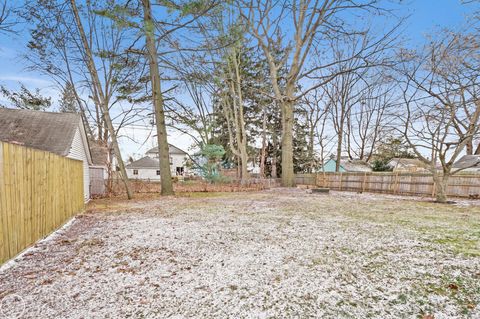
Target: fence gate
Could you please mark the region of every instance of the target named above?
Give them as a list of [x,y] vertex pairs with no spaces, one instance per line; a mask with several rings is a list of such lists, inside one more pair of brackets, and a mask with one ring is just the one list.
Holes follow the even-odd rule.
[[90,194],[93,195],[104,195],[106,190],[105,181],[105,175],[104,177],[105,169],[102,167],[90,167]]

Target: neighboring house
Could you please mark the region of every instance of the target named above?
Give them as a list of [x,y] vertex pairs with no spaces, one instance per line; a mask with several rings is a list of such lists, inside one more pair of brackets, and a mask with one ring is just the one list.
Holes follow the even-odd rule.
[[90,167],[90,192],[92,196],[97,195],[104,195],[106,191],[106,185],[105,183],[108,178],[108,174],[109,168],[111,164],[110,155],[109,149],[105,143],[97,141],[89,140],[89,143],[92,160],[92,164]]
[[462,170],[459,172],[467,173],[480,173],[480,155],[465,155],[456,162],[454,163],[453,168],[454,171],[460,169]]
[[420,160],[419,159],[409,158],[393,158],[393,159],[389,161],[387,165],[391,168],[392,168],[393,172],[404,173],[422,173],[429,172],[428,166]]
[[13,143],[36,149],[54,153],[58,155],[82,161],[84,169],[84,197],[86,202],[90,197],[90,188],[89,167],[92,163],[91,155],[85,130],[80,115],[72,113],[57,113],[27,110],[0,108],[0,140],[6,142]]
[[[159,157],[158,148],[154,147],[146,152],[145,157],[131,163],[126,166],[127,176],[132,179],[153,180],[160,180]],[[169,145],[170,168],[172,176],[183,176],[188,172],[185,164],[188,154],[182,150],[170,144]]]
[[[339,172],[371,172],[372,170],[369,164],[362,160],[345,158],[341,157],[340,166]],[[324,164],[322,171],[329,172],[336,172],[336,160],[332,158]]]

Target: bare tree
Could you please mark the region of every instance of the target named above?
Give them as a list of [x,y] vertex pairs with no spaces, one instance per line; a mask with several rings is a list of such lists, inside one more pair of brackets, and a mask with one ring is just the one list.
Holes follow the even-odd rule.
[[[251,33],[266,57],[270,68],[270,78],[275,98],[281,109],[282,117],[282,182],[284,186],[294,186],[293,148],[294,104],[310,91],[321,86],[333,77],[325,78],[321,81],[317,81],[312,85],[301,83],[303,79],[309,78],[317,71],[326,67],[326,63],[315,66],[306,67],[310,60],[314,48],[320,47],[321,37],[330,37],[335,33],[345,33],[345,23],[341,20],[342,14],[348,11],[362,10],[366,11],[373,10],[381,11],[376,6],[377,1],[373,0],[368,1],[310,0],[282,1],[256,0],[243,0],[238,2],[243,18]],[[288,69],[287,76],[284,84],[279,81],[279,70],[284,67]],[[281,44],[283,54],[278,60],[271,50]],[[287,25],[293,27],[293,34],[290,38],[282,31]]]
[[[323,146],[325,126],[329,110],[329,105],[325,99],[323,90],[319,89],[312,91],[304,97],[303,102],[300,106],[303,110],[305,114],[306,126],[308,130],[307,137],[308,135],[308,157],[310,161],[310,172],[313,172],[319,165],[323,167]],[[315,147],[318,141],[321,150],[319,158],[317,157]]]
[[382,134],[386,134],[390,130],[388,127],[392,119],[390,115],[389,110],[393,104],[392,97],[393,99],[392,86],[387,84],[385,77],[381,76],[377,79],[371,79],[366,88],[360,91],[363,92],[353,109],[347,116],[346,134],[347,138],[347,148],[350,158],[357,158],[369,162],[380,139]]
[[17,23],[16,22],[11,20],[12,8],[12,1],[8,2],[7,0],[3,0],[0,4],[0,32],[5,33],[10,33],[14,32],[14,27]]
[[108,97],[105,93],[101,84],[100,80],[89,42],[84,29],[82,20],[79,13],[75,0],[70,0],[70,4],[75,23],[83,48],[83,52],[85,56],[87,67],[91,80],[94,91],[94,100],[101,110],[103,118],[107,127],[108,132],[110,136],[115,156],[117,159],[123,182],[126,188],[128,199],[133,199],[133,194],[130,187],[128,178],[118,143],[117,137],[110,114],[109,108]]
[[401,84],[405,109],[405,115],[401,117],[402,123],[401,130],[406,140],[419,159],[429,166],[435,183],[435,193],[437,201],[444,203],[447,199],[447,188],[449,177],[461,170],[453,168],[454,163],[467,148],[479,131],[480,107],[479,95],[480,91],[479,54],[477,37],[473,34],[447,32],[443,39],[434,40],[417,52],[404,50],[400,54],[404,62],[400,70],[403,77]]

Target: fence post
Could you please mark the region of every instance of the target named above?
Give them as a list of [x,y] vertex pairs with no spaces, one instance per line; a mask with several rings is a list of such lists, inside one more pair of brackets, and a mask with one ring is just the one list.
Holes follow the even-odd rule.
[[342,172],[340,172],[340,183],[339,188],[341,192],[342,189]]
[[364,177],[362,188],[362,192],[366,192],[365,191],[367,176],[367,172],[365,172]]
[[399,190],[399,177],[398,172],[396,172],[395,177],[394,192],[394,194],[397,194]]

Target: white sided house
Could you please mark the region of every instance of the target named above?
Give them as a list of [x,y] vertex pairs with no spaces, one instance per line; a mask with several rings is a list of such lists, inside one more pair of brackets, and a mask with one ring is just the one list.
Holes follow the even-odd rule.
[[[159,157],[158,148],[154,147],[146,152],[144,157],[127,165],[126,168],[128,178],[132,179],[149,180],[160,180]],[[188,154],[182,150],[170,144],[169,145],[170,170],[172,176],[183,176],[187,173],[187,169],[185,165]]]
[[84,197],[86,202],[90,197],[90,182],[89,167],[92,163],[92,159],[86,134],[80,115],[72,113],[58,113],[27,110],[0,108],[0,140],[3,141],[57,154],[58,155],[77,160],[82,161],[83,165],[83,171]]

